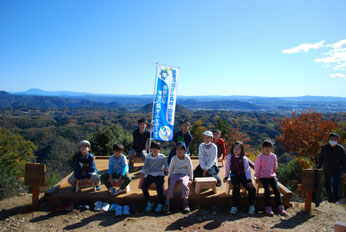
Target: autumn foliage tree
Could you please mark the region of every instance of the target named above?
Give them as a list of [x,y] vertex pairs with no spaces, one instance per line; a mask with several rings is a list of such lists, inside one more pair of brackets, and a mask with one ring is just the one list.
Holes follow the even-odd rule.
[[[221,131],[222,136],[221,136],[224,140],[226,145],[227,153],[231,152],[229,150],[232,144],[236,141],[240,141],[246,144],[246,142],[250,141],[250,140],[249,136],[245,133],[241,132],[240,129],[239,124],[238,126],[236,122],[232,123],[234,124],[233,126],[229,124],[223,119],[222,118],[217,116],[214,125],[213,130],[217,129]],[[249,147],[249,145],[247,145],[247,150]]]
[[295,152],[300,158],[304,157],[308,158],[311,162],[315,163],[320,150],[321,146],[323,142],[327,141],[329,132],[336,129],[338,127],[337,123],[331,120],[325,120],[323,114],[315,112],[311,110],[310,111],[302,113],[299,115],[295,112],[292,113],[290,117],[286,117],[279,123],[282,134],[278,139],[284,146],[287,151],[291,152]]

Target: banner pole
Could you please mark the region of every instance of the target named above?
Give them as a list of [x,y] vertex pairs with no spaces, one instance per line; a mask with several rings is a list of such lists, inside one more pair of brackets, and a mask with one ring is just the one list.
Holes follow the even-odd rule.
[[[157,80],[158,76],[157,75],[158,64],[156,61],[155,81],[154,90],[153,100],[152,113],[150,128],[150,135],[149,146],[150,148],[152,137],[153,127],[154,121],[153,119],[154,115],[155,101],[157,86]],[[148,152],[149,154],[149,150],[150,150],[149,148]]]

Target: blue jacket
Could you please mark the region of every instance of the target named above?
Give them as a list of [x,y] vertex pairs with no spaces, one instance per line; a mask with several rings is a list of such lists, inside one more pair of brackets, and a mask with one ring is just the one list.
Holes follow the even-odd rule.
[[94,162],[94,157],[89,151],[86,158],[84,158],[80,152],[79,152],[75,154],[73,158],[73,168],[76,179],[79,179],[90,178],[91,175],[95,172],[96,168],[95,161]]

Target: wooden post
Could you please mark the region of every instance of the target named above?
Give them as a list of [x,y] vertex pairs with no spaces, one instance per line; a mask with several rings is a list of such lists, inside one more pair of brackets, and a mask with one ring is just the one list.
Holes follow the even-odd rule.
[[[302,177],[301,190],[303,194],[304,196],[305,194],[305,211],[309,213],[311,212],[311,208],[312,198],[313,192],[315,192],[316,183],[315,174],[315,170],[313,169],[303,169],[302,172]],[[323,169],[318,169],[319,175],[320,177]]]
[[309,192],[305,192],[305,208],[304,210],[309,213],[311,212],[312,195],[312,193],[310,190]]
[[40,191],[39,188],[41,186],[45,186],[45,178],[46,168],[45,164],[33,163],[26,163],[25,165],[25,169],[24,184],[32,187],[32,207],[36,209],[37,207],[38,209],[38,203]]

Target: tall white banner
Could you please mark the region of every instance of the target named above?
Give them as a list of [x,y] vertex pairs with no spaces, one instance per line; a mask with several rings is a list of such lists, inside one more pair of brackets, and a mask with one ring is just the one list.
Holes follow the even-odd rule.
[[168,66],[158,65],[158,71],[156,90],[154,99],[153,122],[153,140],[169,141],[173,141],[174,121],[175,117],[176,95],[176,89],[178,78],[178,68],[173,68]]

